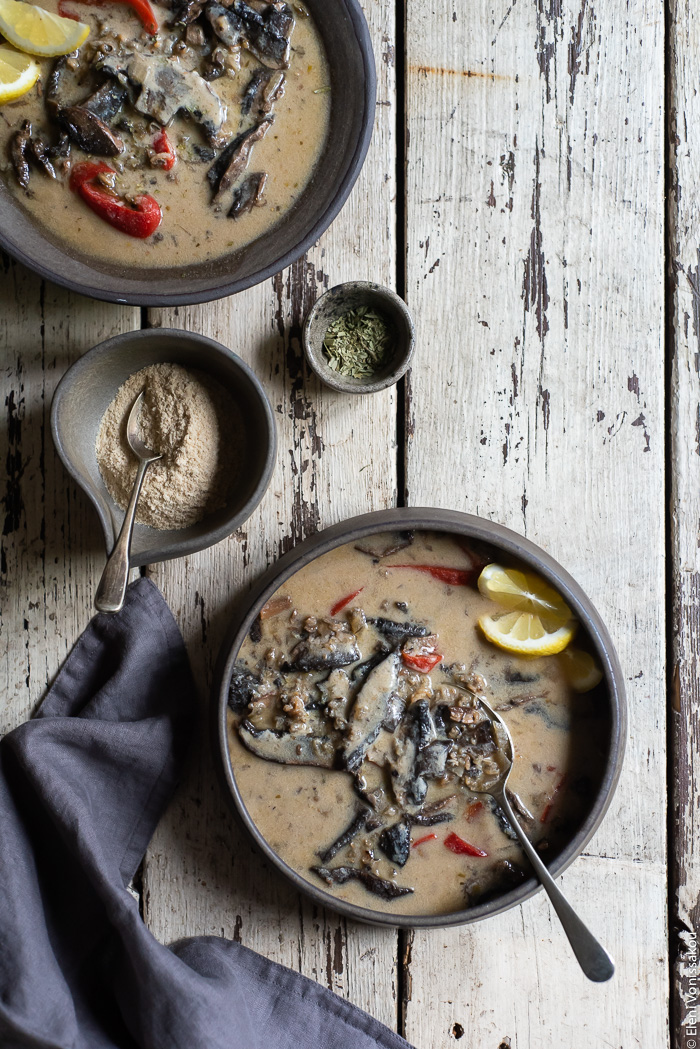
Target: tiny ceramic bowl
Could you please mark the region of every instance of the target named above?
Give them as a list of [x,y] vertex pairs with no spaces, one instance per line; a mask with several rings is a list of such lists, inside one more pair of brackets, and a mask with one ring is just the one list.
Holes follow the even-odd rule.
[[[391,290],[372,282],[354,281],[335,286],[318,299],[306,318],[303,329],[303,346],[309,365],[324,384],[339,392],[355,394],[374,393],[394,385],[404,374],[410,365],[415,343],[414,324],[405,302]],[[363,306],[375,309],[385,317],[393,329],[394,344],[390,358],[378,371],[366,378],[355,378],[341,375],[329,366],[323,344],[329,325],[348,312]]]
[[602,670],[601,698],[605,715],[600,742],[605,755],[600,777],[593,787],[587,810],[559,851],[546,862],[552,876],[557,877],[579,856],[601,823],[611,800],[620,775],[625,746],[627,717],[623,674],[610,636],[596,608],[575,580],[547,553],[524,537],[491,521],[460,512],[436,508],[394,508],[352,518],[317,533],[290,550],[261,577],[235,614],[218,661],[212,713],[213,742],[225,790],[239,819],[266,858],[301,891],[319,905],[335,910],[355,920],[389,927],[428,928],[461,925],[487,919],[524,902],[542,888],[533,875],[516,886],[461,910],[436,914],[406,914],[355,905],[326,891],[289,866],[265,837],[249,813],[237,781],[228,743],[228,698],[233,669],[243,643],[263,606],[292,575],[319,557],[346,543],[355,543],[377,533],[392,531],[422,531],[443,532],[485,545],[497,556],[515,560],[545,578],[561,595],[573,611]]
[[113,549],[125,512],[118,507],[107,490],[99,470],[95,447],[103,415],[122,384],[133,374],[148,365],[171,362],[188,369],[203,372],[215,379],[235,401],[243,424],[245,447],[236,451],[240,472],[226,505],[191,526],[175,530],[160,530],[136,523],[133,535],[130,560],[131,568],[167,560],[200,551],[226,538],[247,520],[264,495],[270,481],[276,450],[276,433],[272,410],[261,384],[249,367],[226,347],[201,335],[175,329],[150,329],[125,333],[98,344],[74,363],[61,380],[55,392],[51,410],[51,430],[56,449],[67,470],[92,501],[102,526],[107,552]]

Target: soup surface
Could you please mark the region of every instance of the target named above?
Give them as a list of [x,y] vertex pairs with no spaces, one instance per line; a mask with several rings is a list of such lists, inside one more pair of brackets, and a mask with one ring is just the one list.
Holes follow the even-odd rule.
[[[64,13],[69,9],[91,26],[91,34],[75,56],[42,62],[42,74],[36,86],[18,101],[0,107],[0,164],[5,181],[29,213],[70,250],[129,266],[175,267],[216,258],[241,248],[273,227],[297,200],[311,178],[325,142],[330,107],[328,67],[319,34],[303,4],[208,0],[153,7],[160,31],[149,37],[128,5],[107,0],[97,8],[72,0],[40,0],[40,6]],[[145,239],[112,227],[71,188],[70,172],[86,161],[105,163],[116,175],[102,173],[103,186],[128,202],[148,193],[163,211],[160,226]],[[12,155],[20,145],[24,121],[31,123],[31,138],[50,166],[38,162],[33,145],[23,151],[29,180],[24,188]],[[262,34],[270,19],[279,19],[276,36]],[[258,19],[263,29],[253,34]]]
[[480,694],[503,716],[514,739],[515,761],[509,784],[520,820],[547,863],[570,837],[587,811],[603,769],[606,716],[605,691],[576,694],[568,684],[561,657],[525,658],[497,649],[480,635],[476,620],[494,604],[473,585],[485,560],[465,546],[464,537],[427,533],[382,535],[334,549],[300,570],[266,604],[242,646],[232,677],[229,704],[229,743],[234,774],[249,815],[280,858],[316,887],[361,907],[410,914],[440,914],[459,910],[512,887],[527,876],[522,852],[498,807],[479,789],[498,777],[504,762],[503,743],[479,703]]

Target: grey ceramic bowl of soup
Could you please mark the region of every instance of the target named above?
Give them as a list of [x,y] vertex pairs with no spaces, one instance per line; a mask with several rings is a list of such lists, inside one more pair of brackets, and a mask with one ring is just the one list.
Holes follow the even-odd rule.
[[[619,777],[626,734],[624,683],[612,641],[596,609],[575,581],[546,552],[503,526],[452,510],[400,508],[361,516],[327,529],[292,549],[260,579],[246,608],[237,614],[219,660],[213,726],[225,789],[241,821],[263,853],[295,886],[321,904],[368,923],[402,927],[458,925],[484,919],[525,901],[540,888],[498,811],[467,777],[483,775],[493,754],[486,742],[475,696],[481,692],[509,724],[517,755],[510,781],[523,824],[554,876],[560,874],[581,852],[604,817]],[[475,584],[484,564],[533,574],[554,590],[571,612],[576,648],[593,680],[574,691],[565,654],[525,658],[499,649],[483,637],[476,620],[492,606]],[[392,696],[375,718],[372,707],[378,695]]]
[[276,450],[276,432],[271,406],[257,377],[241,359],[224,346],[200,334],[174,329],[149,329],[125,333],[92,347],[66,372],[56,389],[51,408],[51,427],[55,448],[69,473],[91,499],[100,520],[107,552],[112,550],[123,521],[124,510],[115,504],[99,469],[96,446],[103,418],[122,385],[133,375],[146,367],[163,363],[179,365],[196,376],[202,374],[219,385],[238,414],[238,446],[221,450],[231,471],[231,482],[225,504],[187,527],[163,530],[137,522],[134,527],[130,555],[131,568],[184,556],[206,548],[226,538],[249,517],[262,498],[271,480]]
[[[233,8],[206,0],[201,4],[157,6],[158,38],[147,35],[131,8],[80,8],[92,32],[74,60],[42,61],[40,82],[19,100],[4,106],[0,142],[0,246],[39,274],[82,294],[120,303],[160,306],[208,301],[256,285],[297,259],[326,229],[345,202],[363,164],[371,136],[375,106],[375,67],[367,24],[357,0],[306,0],[284,5],[242,0]],[[151,231],[146,218],[126,216],[139,230],[131,235],[105,221],[104,194],[118,194],[124,211],[141,207],[144,193],[161,209],[160,226]],[[103,172],[87,178],[87,164],[103,164]],[[26,120],[31,121],[31,146],[21,138]],[[40,0],[45,7],[56,11],[58,0]],[[171,86],[150,90],[154,82]]]

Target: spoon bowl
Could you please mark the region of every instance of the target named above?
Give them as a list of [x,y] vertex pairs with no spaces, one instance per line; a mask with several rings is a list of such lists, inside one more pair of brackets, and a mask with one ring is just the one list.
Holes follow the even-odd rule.
[[140,391],[131,408],[127,421],[126,433],[127,441],[136,458],[147,463],[155,461],[162,458],[162,453],[151,450],[144,444],[140,437],[140,429],[139,425],[141,409],[143,404],[144,391]]

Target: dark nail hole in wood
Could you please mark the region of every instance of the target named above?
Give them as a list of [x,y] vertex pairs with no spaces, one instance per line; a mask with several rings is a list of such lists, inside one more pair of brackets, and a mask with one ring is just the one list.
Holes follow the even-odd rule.
[[452,1034],[455,1039],[461,1039],[464,1035],[465,1032],[463,1027],[460,1023],[456,1022],[452,1028]]

